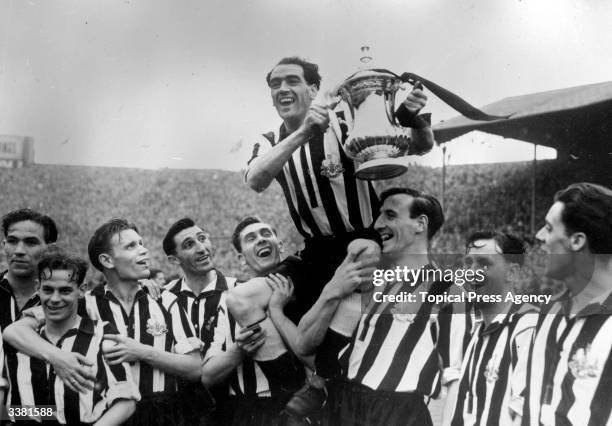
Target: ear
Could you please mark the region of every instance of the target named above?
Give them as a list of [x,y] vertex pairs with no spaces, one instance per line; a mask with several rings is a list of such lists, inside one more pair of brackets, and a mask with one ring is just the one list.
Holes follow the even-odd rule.
[[285,243],[281,240],[278,241],[279,251],[281,254],[284,253],[285,249],[284,244]]
[[426,234],[428,227],[428,217],[424,214],[417,217],[417,233],[421,233],[425,232]]
[[98,259],[102,266],[107,269],[113,269],[114,267],[114,263],[111,256],[110,255],[106,253],[101,253],[103,254],[100,254]]
[[585,234],[581,232],[577,232],[572,234],[569,238],[569,242],[570,248],[573,252],[577,252],[587,248],[587,238]]
[[315,99],[318,93],[319,89],[313,84],[308,85],[310,98],[311,101]]
[[79,296],[80,298],[84,297],[86,292],[88,291],[88,287],[89,287],[87,282],[83,282],[78,288],[79,292]]
[[520,266],[516,263],[510,263],[508,268],[506,272],[506,281],[511,284],[513,290],[516,288],[516,284],[519,282],[520,276]]
[[243,254],[239,252],[237,256],[238,260],[242,266],[246,266],[247,265],[246,260]]

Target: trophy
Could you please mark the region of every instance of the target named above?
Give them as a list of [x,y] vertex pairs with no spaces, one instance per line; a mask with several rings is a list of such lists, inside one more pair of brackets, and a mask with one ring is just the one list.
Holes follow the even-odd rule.
[[[442,100],[467,117],[476,120],[491,120],[504,119],[509,117],[488,115],[469,104],[451,92],[423,78],[411,73],[405,73],[400,76],[387,69],[360,69],[337,86],[337,94],[340,98],[348,128],[348,137],[344,145],[344,149],[348,157],[360,163],[355,173],[357,178],[367,180],[389,179],[400,175],[407,171],[408,167],[405,160],[401,158],[408,153],[411,145],[410,128],[402,127],[397,120],[395,104],[397,91],[404,89],[406,83],[415,85],[419,82]],[[370,56],[363,56],[361,61],[370,60]],[[363,46],[361,51],[367,53],[368,48]]]

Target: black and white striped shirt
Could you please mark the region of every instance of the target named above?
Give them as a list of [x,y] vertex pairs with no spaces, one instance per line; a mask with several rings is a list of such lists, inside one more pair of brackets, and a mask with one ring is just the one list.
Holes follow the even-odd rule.
[[[29,298],[23,306],[19,309],[16,299],[11,286],[6,278],[6,271],[0,277],[0,329],[5,329],[12,323],[21,318],[23,312],[33,307],[40,305],[40,300],[36,292]],[[7,343],[4,347],[5,359],[5,377],[15,382],[16,378],[16,371],[17,359],[15,349]],[[14,401],[19,401],[19,395],[18,392],[13,395]]]
[[515,415],[523,416],[523,394],[525,386],[527,362],[531,340],[538,318],[537,309],[531,305],[513,306],[509,312],[499,314],[486,326],[480,317],[476,322],[472,337],[465,354],[456,398],[453,407],[452,425],[511,425]]
[[[120,333],[141,343],[164,351],[184,354],[193,351],[192,345],[186,340],[194,331],[185,331],[185,325],[181,318],[181,312],[176,301],[176,296],[169,292],[163,292],[160,300],[156,300],[151,297],[141,288],[137,291],[131,312],[126,312],[113,293],[105,285],[96,288],[85,295],[85,305],[86,311],[90,318],[108,322],[114,325]],[[176,390],[176,378],[144,362],[133,362],[131,366],[133,376],[143,397],[159,392]]]
[[[57,419],[60,424],[95,423],[113,403],[120,399],[140,400],[140,395],[131,375],[128,364],[110,365],[104,360],[101,347],[104,334],[117,334],[117,329],[108,323],[95,322],[85,316],[79,319],[79,326],[68,330],[55,345],[65,351],[78,353],[84,356],[93,364],[92,371],[96,377],[94,388],[83,393],[78,393],[65,386],[62,380],[57,377],[53,368],[44,362],[21,353],[17,354],[16,382],[12,382],[7,400],[9,405],[33,405],[31,406],[52,405],[57,407]],[[11,400],[12,391],[18,389],[21,399],[18,404]],[[39,331],[42,337],[48,340],[43,326]]]
[[187,332],[192,326],[196,335],[204,344],[204,353],[208,350],[214,338],[214,331],[217,326],[220,317],[226,316],[227,309],[224,302],[225,296],[224,292],[235,285],[237,279],[230,277],[225,277],[220,271],[216,271],[216,279],[212,282],[196,296],[185,281],[185,278],[181,278],[172,282],[166,286],[167,290],[176,296],[176,302],[185,314],[186,314],[182,320],[189,323],[182,326]]
[[[469,332],[469,318],[463,313],[453,314],[453,305],[442,306],[427,302],[423,303],[411,304],[406,314],[407,304],[390,302],[370,302],[366,308],[348,346],[339,356],[343,377],[349,381],[356,382],[371,389],[392,392],[414,392],[424,395],[437,396],[440,390],[440,385],[458,379],[462,362],[462,356]],[[382,293],[389,295],[403,292],[426,291],[430,294],[439,294],[449,289],[449,284],[437,283],[421,283],[413,288],[407,283],[387,285]]]
[[[282,188],[291,217],[297,229],[304,238],[335,235],[342,235],[348,232],[362,230],[370,226],[379,208],[379,200],[373,184],[369,181],[355,179],[354,174],[359,164],[346,156],[341,143],[346,139],[346,125],[340,123],[335,113],[330,113],[330,128],[324,133],[318,130],[310,140],[295,151],[276,178]],[[271,132],[261,136],[254,144],[251,159],[248,164],[245,177],[261,155],[289,135],[282,124],[278,133]]]
[[537,326],[529,360],[527,387],[523,420],[523,425],[603,425],[612,423],[612,293],[604,300],[590,304],[584,308],[576,316],[570,316],[570,305],[569,292],[565,292],[551,307],[549,311],[543,312]]

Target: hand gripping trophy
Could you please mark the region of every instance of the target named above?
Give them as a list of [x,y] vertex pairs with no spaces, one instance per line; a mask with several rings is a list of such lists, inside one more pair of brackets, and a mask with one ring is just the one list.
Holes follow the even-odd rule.
[[[475,120],[488,121],[508,118],[506,117],[489,115],[471,105],[453,93],[424,78],[408,72],[398,75],[386,69],[369,68],[359,70],[341,82],[331,94],[341,98],[339,107],[344,110],[348,129],[348,138],[343,147],[348,157],[361,163],[355,173],[357,178],[367,180],[389,179],[403,174],[407,169],[406,162],[398,157],[412,154],[409,129],[400,125],[396,115],[395,101],[397,92],[407,84],[415,86],[422,85],[443,101],[468,118]],[[368,47],[364,46],[361,51],[367,54]],[[364,55],[362,62],[366,59],[372,58]]]

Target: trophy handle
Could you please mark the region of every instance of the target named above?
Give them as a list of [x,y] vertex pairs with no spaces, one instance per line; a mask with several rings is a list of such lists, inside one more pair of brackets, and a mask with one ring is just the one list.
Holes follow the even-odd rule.
[[395,97],[396,91],[391,91],[389,92],[385,92],[384,96],[385,102],[385,109],[387,117],[390,123],[394,126],[398,126],[399,124],[396,117],[395,110]]

